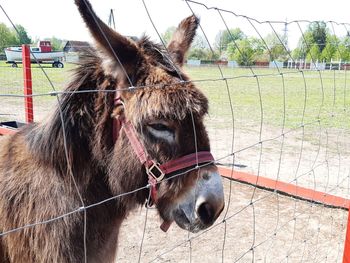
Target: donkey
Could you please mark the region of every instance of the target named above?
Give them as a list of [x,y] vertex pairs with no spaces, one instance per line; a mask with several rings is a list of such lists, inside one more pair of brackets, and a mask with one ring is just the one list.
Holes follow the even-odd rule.
[[[74,0],[96,44],[95,48],[85,51],[73,78],[59,99],[58,107],[45,119],[39,123],[27,125],[14,134],[2,138],[0,146],[0,262],[30,263],[35,262],[49,263],[66,262],[114,262],[117,249],[119,227],[130,211],[150,200],[157,208],[165,230],[173,220],[183,229],[194,232],[207,228],[217,219],[224,207],[224,197],[222,183],[211,155],[208,136],[203,123],[203,118],[208,111],[208,101],[202,92],[194,86],[182,69],[185,54],[189,48],[199,22],[198,17],[190,16],[181,22],[166,49],[144,37],[136,42],[112,30],[98,18],[87,0]],[[57,220],[9,231],[10,230],[53,218]]]

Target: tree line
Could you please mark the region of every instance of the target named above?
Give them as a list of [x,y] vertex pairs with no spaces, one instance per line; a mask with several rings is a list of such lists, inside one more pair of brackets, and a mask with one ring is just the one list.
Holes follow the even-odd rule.
[[[0,54],[3,54],[6,47],[15,46],[19,46],[23,44],[36,44],[39,40],[40,39],[35,39],[33,40],[28,34],[26,29],[21,25],[17,24],[16,26],[17,32],[14,28],[6,26],[6,24],[2,23],[0,23]],[[46,38],[41,40],[50,40],[53,50],[62,50],[65,41],[56,37],[52,37],[50,38]]]
[[[298,59],[329,62],[332,60],[338,61],[340,60],[350,62],[350,32],[341,37],[332,34],[326,23],[322,21],[310,23],[306,30],[300,38],[297,47],[292,50],[288,50],[288,41],[286,35],[271,33],[267,35],[262,39],[254,37],[248,36],[239,28],[224,30],[218,32],[211,48],[203,35],[197,34],[189,51],[188,55],[188,59],[210,60],[234,60],[240,65],[248,66],[252,65],[256,62],[280,61],[284,62],[290,59],[299,60]],[[34,44],[38,42],[38,39],[34,40],[28,36],[26,29],[21,25],[16,25],[17,31],[12,28],[8,27],[3,23],[0,23],[0,54],[4,52],[4,48],[11,46],[18,46],[22,44]],[[45,40],[50,40],[54,50],[62,50],[65,41],[55,37],[42,39]],[[162,35],[163,40],[167,43],[176,29],[175,27],[169,27]]]
[[0,53],[4,53],[3,49],[9,46],[17,46],[23,44],[31,44],[32,42],[31,38],[29,37],[25,28],[21,25],[16,25],[18,32],[17,32],[12,28],[7,27],[4,23],[0,23]]
[[[271,33],[267,35],[262,39],[248,36],[239,28],[227,30],[219,31],[216,36],[214,43],[210,49],[204,36],[200,34],[196,36],[193,44],[188,54],[188,59],[211,60],[234,60],[240,65],[248,66],[258,62],[279,61],[284,62],[290,59],[297,60],[301,59],[311,61],[329,62],[332,60],[340,60],[350,62],[350,32],[345,36],[339,37],[331,33],[325,22],[320,21],[310,23],[299,39],[297,47],[292,50],[288,49],[288,41],[286,35]],[[175,27],[170,27],[162,35],[165,42],[169,41]]]

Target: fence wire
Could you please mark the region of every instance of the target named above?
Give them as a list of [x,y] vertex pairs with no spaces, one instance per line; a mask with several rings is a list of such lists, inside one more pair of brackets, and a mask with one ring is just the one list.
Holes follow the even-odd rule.
[[[218,24],[212,25],[228,32],[232,45],[243,58],[245,53],[230,31],[233,25],[244,23],[251,29],[250,34],[261,40],[270,57],[272,52],[262,33],[269,28],[285,52],[288,63],[282,65],[273,60],[269,68],[261,68],[245,63],[245,67],[231,67],[218,64],[213,66],[184,66],[195,84],[209,97],[210,109],[206,124],[216,165],[229,171],[229,178],[223,177],[225,192],[225,210],[213,226],[197,234],[186,232],[173,225],[166,234],[159,230],[159,220],[155,209],[141,208],[133,212],[122,226],[117,256],[117,262],[331,262],[342,262],[348,212],[345,207],[350,203],[334,206],[333,201],[339,196],[347,203],[350,197],[349,106],[348,78],[347,67],[326,68],[315,58],[296,60],[288,46],[278,33],[279,27],[287,24],[300,34],[302,48],[313,48],[305,35],[305,28],[313,22],[308,20],[282,21],[261,21],[229,10],[211,7],[197,1],[186,0],[178,3],[185,6],[189,14],[199,14],[204,20],[206,16],[216,16]],[[40,121],[56,104],[63,119],[60,96],[71,92],[64,90],[68,72],[39,65],[32,67],[34,108],[35,121]],[[23,79],[21,69],[0,64],[0,121],[18,120],[24,122],[22,85]],[[0,234],[0,238],[18,231],[44,224],[50,224],[76,213],[84,213],[86,231],[86,210],[151,187],[146,185],[132,191],[118,195],[94,204],[85,204],[82,197],[80,207],[56,217],[6,230]],[[350,23],[326,21],[332,36],[349,31]],[[147,1],[142,1],[145,13],[165,48],[166,44],[159,33],[158,26],[153,18],[158,15],[148,7]],[[214,56],[215,50],[206,33],[208,29],[201,24],[198,29],[207,42],[210,51]],[[73,94],[104,92],[91,87],[90,90],[78,91]],[[86,242],[86,232],[84,238],[85,262],[88,262]],[[130,87],[135,89],[152,88],[152,86],[133,87],[129,78]],[[261,183],[266,179],[270,179],[270,188]],[[281,185],[291,189],[287,194],[281,189]],[[70,167],[68,173],[74,181],[74,174]],[[318,193],[323,193],[324,199],[315,198]],[[194,117],[192,113],[193,131],[195,135]],[[245,179],[251,175],[255,176],[249,182]],[[186,174],[179,173],[166,180]],[[68,68],[74,69],[74,65],[67,64]],[[312,194],[305,198],[305,191]],[[16,21],[15,14],[10,20]],[[63,133],[65,122],[62,118]],[[114,52],[115,59],[120,60]],[[339,53],[339,45],[335,45]],[[66,158],[69,162],[66,148]]]

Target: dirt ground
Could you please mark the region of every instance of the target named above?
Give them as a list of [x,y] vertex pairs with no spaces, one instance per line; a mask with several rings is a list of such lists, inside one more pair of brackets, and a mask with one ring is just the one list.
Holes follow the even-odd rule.
[[[155,210],[142,208],[131,214],[122,227],[117,258],[117,262],[137,262],[140,255],[142,262],[342,262],[343,248],[347,218],[347,211],[336,209],[328,208],[255,188],[255,187],[231,181],[224,179],[227,215],[224,222],[224,214],[220,216],[216,223],[210,230],[194,234],[190,234],[173,224],[167,233],[163,233],[159,228],[161,222]],[[143,233],[143,227],[146,220],[145,234],[141,254],[140,250]],[[230,202],[228,202],[231,188]]]
[[[264,124],[260,133],[260,123],[249,123],[237,121],[235,123],[234,132],[228,123],[220,127],[219,125],[224,123],[219,116],[214,116],[207,120],[207,126],[211,141],[212,152],[218,162],[227,166],[233,166],[236,170],[281,181],[347,198],[349,198],[350,172],[350,140],[349,142],[350,132],[348,129],[337,129],[330,127],[324,127],[322,122],[295,128],[287,128],[282,132],[282,127],[274,127]],[[350,121],[348,116],[344,116],[344,120]],[[234,156],[230,155],[234,152]]]

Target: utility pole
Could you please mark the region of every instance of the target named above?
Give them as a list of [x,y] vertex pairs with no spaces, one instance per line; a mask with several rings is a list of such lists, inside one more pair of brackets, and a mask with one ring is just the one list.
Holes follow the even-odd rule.
[[114,29],[114,30],[116,29],[115,25],[114,14],[113,9],[110,9],[110,12],[108,22],[108,26]]
[[288,27],[287,18],[285,24],[284,22],[284,27],[282,31],[283,31],[283,38],[285,47],[289,46],[288,45]]

